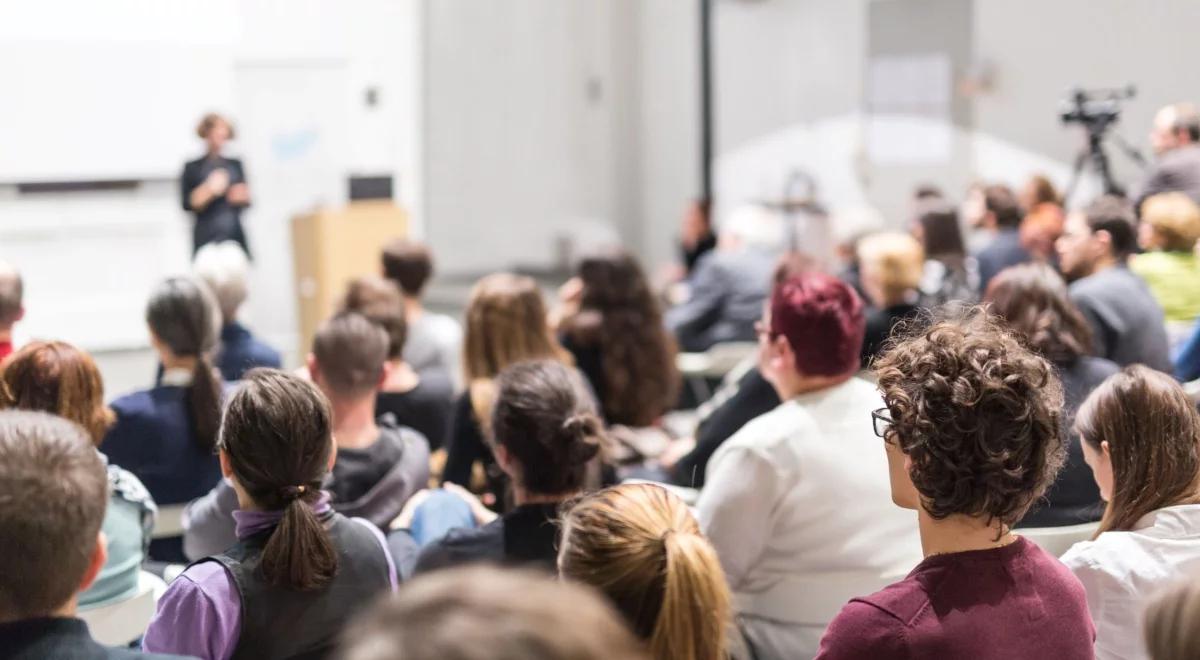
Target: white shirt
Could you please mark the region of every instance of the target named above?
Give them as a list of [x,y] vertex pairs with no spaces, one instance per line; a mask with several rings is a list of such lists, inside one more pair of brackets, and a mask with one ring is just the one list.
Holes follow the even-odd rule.
[[1146,515],[1137,522],[1132,531],[1111,531],[1101,534],[1096,540],[1077,543],[1061,558],[1085,586],[1089,607],[1097,630],[1096,655],[1097,660],[1136,660],[1149,658],[1143,640],[1143,612],[1156,593],[1180,580],[1200,573],[1200,504],[1167,507]]
[[874,434],[870,412],[885,405],[874,386],[855,377],[838,386],[794,398],[752,421],[722,445],[709,462],[705,485],[697,505],[699,521],[718,553],[733,592],[739,614],[770,620],[774,649],[758,649],[764,657],[813,657],[823,629],[851,597],[870,594],[905,574],[922,559],[916,512],[901,509],[892,502],[884,441]]

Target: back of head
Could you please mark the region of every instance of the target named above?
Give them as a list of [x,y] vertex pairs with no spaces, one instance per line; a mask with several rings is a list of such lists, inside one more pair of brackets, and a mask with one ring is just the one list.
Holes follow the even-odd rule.
[[1200,478],[1200,415],[1190,397],[1172,377],[1140,365],[1133,365],[1112,376],[1090,393],[1081,405],[1075,417],[1075,428],[1082,440],[1099,452],[1104,441],[1108,443],[1113,475],[1112,492],[1099,531],[1132,529],[1141,517],[1159,508],[1198,500],[1197,483]]
[[1061,204],[1061,199],[1056,188],[1051,180],[1045,175],[1038,174],[1033,176],[1027,181],[1025,189],[1028,197],[1028,206],[1027,211],[1032,211],[1035,206],[1042,204]]
[[990,310],[1004,320],[1011,329],[1024,336],[1031,347],[1056,365],[1069,365],[1092,351],[1092,338],[1090,326],[1082,314],[1070,299],[1066,283],[1054,269],[1042,262],[1009,267],[990,280],[984,301],[990,304]]
[[101,376],[93,360],[88,354],[65,342],[36,341],[27,344],[5,361],[0,369],[0,408],[48,412],[68,419],[86,430],[92,442],[98,446],[113,421],[113,412],[105,406]]
[[932,183],[922,183],[914,187],[913,192],[913,201],[919,203],[927,203],[927,202],[944,200],[945,196],[944,192],[940,186]]
[[360,277],[351,281],[348,285],[339,307],[340,312],[355,312],[362,315],[383,329],[389,337],[388,359],[397,359],[401,357],[407,337],[407,328],[403,299],[399,289],[392,281],[379,277]]
[[23,312],[23,281],[18,271],[10,264],[0,261],[0,329],[6,329],[18,320]]
[[384,276],[398,285],[405,295],[412,298],[419,298],[433,273],[433,259],[429,250],[425,245],[404,239],[397,239],[385,246],[382,253],[382,268]]
[[330,395],[342,399],[357,399],[374,394],[382,378],[388,351],[388,336],[384,330],[360,314],[352,312],[343,312],[322,324],[315,335],[313,343],[313,355],[319,372],[320,382]]
[[1179,102],[1161,108],[1155,121],[1162,121],[1167,129],[1176,134],[1185,135],[1190,142],[1200,142],[1200,113],[1195,104],[1188,102]]
[[561,359],[563,354],[548,325],[546,308],[538,285],[532,278],[505,273],[498,273],[481,278],[472,291],[466,312],[464,355],[465,374],[467,382],[493,378],[506,367],[521,361],[544,359]]
[[959,221],[957,208],[941,199],[937,198],[917,205],[917,222],[920,226],[924,252],[929,258],[965,257],[966,250]]
[[867,289],[878,288],[886,304],[895,304],[902,301],[907,294],[916,290],[920,283],[923,271],[925,253],[919,241],[907,233],[885,232],[864,237],[858,244],[858,256],[863,283]]
[[1114,257],[1121,261],[1136,251],[1136,220],[1132,206],[1124,198],[1113,195],[1104,195],[1094,201],[1085,208],[1084,215],[1088,226],[1092,233],[1103,231],[1107,233],[1110,238]]
[[85,433],[73,423],[45,413],[0,411],[0,553],[6,565],[0,573],[0,622],[50,616],[66,605],[80,588],[93,558],[108,499],[108,482],[103,462]]
[[775,287],[770,302],[771,317],[769,330],[772,334],[785,336],[796,357],[796,368],[803,374],[814,376],[840,376],[855,372],[859,366],[865,327],[863,303],[851,287],[835,277],[820,272],[808,272],[791,278]]
[[496,395],[491,426],[495,440],[517,464],[516,479],[528,492],[545,495],[564,495],[578,491],[583,486],[587,463],[598,454],[603,431],[585,384],[575,371],[556,361],[542,360],[515,364],[505,369],[496,379]]
[[146,312],[146,320],[154,336],[175,356],[196,359],[192,382],[187,391],[190,422],[198,443],[202,448],[211,449],[214,445],[219,424],[221,391],[208,355],[216,343],[220,319],[215,299],[205,284],[187,277],[174,277],[166,280],[153,291]]
[[909,474],[925,509],[935,520],[958,514],[1013,526],[1052,483],[1064,460],[1065,448],[1060,429],[1063,404],[1062,388],[1051,364],[1023,346],[1014,334],[977,307],[960,317],[933,323],[896,342],[874,365],[878,383],[892,420],[890,437],[911,462]]
[[1147,608],[1145,616],[1145,640],[1151,660],[1195,660],[1200,644],[1200,578],[1192,577],[1156,597]]
[[592,585],[606,594],[617,606],[638,636],[648,641],[655,659],[719,660],[727,656],[726,633],[730,624],[731,596],[715,550],[704,537],[686,504],[662,487],[645,484],[626,484],[595,493],[580,500],[564,516],[559,564],[561,575]]
[[1170,252],[1179,252],[1192,253],[1200,236],[1200,208],[1190,197],[1180,192],[1168,192],[1149,197],[1142,203],[1141,210],[1142,221],[1148,224],[1157,236],[1161,249]]
[[224,324],[235,322],[238,310],[247,297],[249,268],[249,259],[241,246],[233,241],[204,244],[197,252],[193,261],[193,273],[209,287],[215,296]]
[[1022,218],[1022,212],[1016,195],[1008,186],[997,184],[984,187],[983,193],[986,211],[994,216],[997,228],[1018,228]]
[[269,584],[292,589],[303,590],[320,587],[331,579],[337,568],[337,558],[328,534],[309,506],[319,498],[323,481],[328,471],[333,449],[331,410],[328,401],[311,383],[291,374],[271,369],[253,369],[230,397],[221,429],[220,449],[227,458],[234,478],[261,510],[284,511],[284,517],[272,533],[262,553],[261,569]]
[[345,636],[341,660],[645,660],[646,652],[600,595],[580,586],[538,573],[483,567],[472,567],[449,571],[438,571],[409,582],[396,596],[384,599],[350,626]]

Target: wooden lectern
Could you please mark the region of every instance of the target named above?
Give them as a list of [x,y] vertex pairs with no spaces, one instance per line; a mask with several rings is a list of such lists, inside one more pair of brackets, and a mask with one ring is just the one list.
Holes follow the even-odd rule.
[[380,274],[380,255],[382,247],[391,240],[407,235],[408,223],[407,213],[389,201],[361,201],[352,203],[340,210],[322,209],[295,217],[292,223],[292,233],[300,338],[299,355],[307,355],[316,329],[333,311],[348,282],[355,277]]

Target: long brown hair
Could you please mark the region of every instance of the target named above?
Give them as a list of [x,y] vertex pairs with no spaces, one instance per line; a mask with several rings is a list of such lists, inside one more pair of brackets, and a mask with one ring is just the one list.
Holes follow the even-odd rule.
[[1152,660],[1194,660],[1200,647],[1200,576],[1194,576],[1154,599],[1146,609],[1144,631],[1146,646]]
[[991,305],[991,311],[1001,317],[1009,327],[1025,337],[1030,345],[1055,365],[1069,365],[1081,357],[1092,353],[1092,334],[1089,324],[1069,297],[1066,283],[1056,271],[1046,264],[1030,263],[1007,268],[994,277],[988,286],[984,302]]
[[219,311],[214,297],[204,284],[188,277],[174,277],[166,280],[155,289],[147,306],[146,319],[153,334],[176,356],[195,358],[191,384],[186,388],[189,422],[201,449],[210,450],[214,448],[220,421],[221,388],[209,356],[216,343]]
[[295,590],[311,590],[325,585],[336,574],[338,559],[330,536],[310,507],[319,497],[333,449],[331,408],[327,400],[313,384],[294,375],[271,369],[251,370],[230,399],[221,429],[220,448],[227,458],[234,476],[259,508],[270,511],[284,511],[283,518],[273,530],[262,554],[260,568],[269,584]]
[[663,324],[662,313],[637,261],[625,252],[593,255],[582,260],[577,272],[583,286],[579,312],[564,321],[562,329],[575,343],[600,347],[605,390],[598,393],[608,423],[639,427],[651,425],[676,403],[681,380],[675,362],[677,349],[674,339]]
[[8,408],[49,412],[79,424],[87,433],[93,444],[99,445],[114,420],[114,414],[104,403],[103,385],[99,371],[89,355],[70,344],[59,341],[37,341],[27,344],[5,361],[0,369],[0,408]]
[[1113,490],[1097,533],[1131,530],[1142,516],[1167,506],[1200,501],[1196,486],[1200,480],[1200,415],[1190,398],[1173,378],[1141,365],[1133,365],[1110,377],[1087,397],[1076,414],[1075,428],[1083,440],[1099,453],[1102,442],[1108,442],[1113,472]]
[[563,540],[559,558],[560,573],[598,588],[611,598],[639,636],[648,641],[655,660],[721,660],[726,657],[726,636],[731,620],[731,596],[716,553],[684,502],[663,488],[646,484],[628,484],[607,489],[583,498],[563,515]]

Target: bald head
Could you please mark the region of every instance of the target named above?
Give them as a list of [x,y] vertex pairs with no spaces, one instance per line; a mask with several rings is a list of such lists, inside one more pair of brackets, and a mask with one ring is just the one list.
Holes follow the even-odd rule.
[[23,316],[23,284],[19,272],[9,263],[0,261],[0,330],[7,330]]
[[1151,134],[1151,143],[1156,153],[1162,153],[1192,143],[1200,142],[1200,114],[1194,104],[1185,102],[1172,104],[1161,108],[1155,116],[1153,130]]

